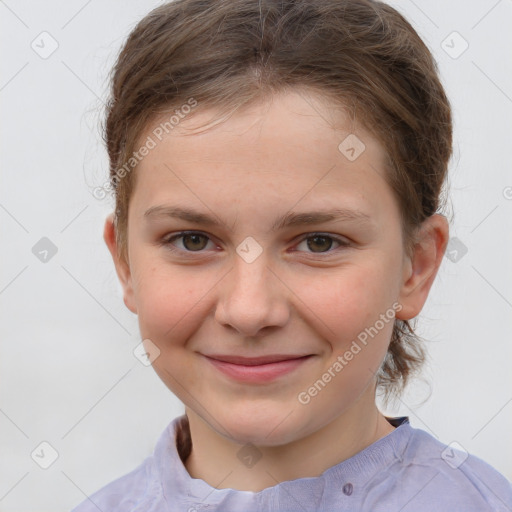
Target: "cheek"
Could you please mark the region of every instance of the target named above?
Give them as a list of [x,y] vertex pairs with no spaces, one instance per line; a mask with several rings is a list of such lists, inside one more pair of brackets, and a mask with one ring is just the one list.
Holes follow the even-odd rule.
[[164,265],[154,267],[148,266],[140,273],[136,290],[139,328],[142,339],[149,339],[159,348],[159,355],[152,364],[154,370],[169,389],[181,400],[186,403],[191,399],[188,390],[202,380],[194,363],[194,356],[186,345],[208,313],[207,292],[219,279],[193,272],[190,268],[186,270]]
[[165,339],[165,345],[172,345],[174,340],[178,343],[183,343],[198,325],[198,317],[205,314],[203,310],[206,302],[200,300],[216,282],[215,278],[204,273],[195,272],[191,269],[181,269],[160,264],[158,265],[143,265],[136,281],[135,293],[137,304],[140,329],[142,336],[152,339],[160,346]]
[[[305,278],[303,282],[301,298],[308,308],[302,307],[303,311],[311,310],[310,321],[316,326],[316,330],[331,344],[333,351],[344,350],[347,345],[367,328],[374,325],[381,315],[386,313],[391,308],[395,298],[394,291],[397,285],[393,283],[393,272],[382,263],[378,265],[362,265],[341,269],[335,272],[331,272],[323,279],[317,280],[313,283]],[[386,332],[386,326],[393,323],[388,318],[388,323],[379,329]]]
[[322,370],[313,377],[302,390],[311,401],[310,417],[323,418],[334,417],[353,403],[367,388],[373,380],[386,355],[394,324],[396,308],[394,308],[393,286],[387,286],[390,277],[383,268],[375,267],[345,269],[335,277],[329,279],[329,287],[316,285],[307,291],[315,305],[314,309],[318,316],[314,321],[314,328],[328,344],[331,352],[325,360]]

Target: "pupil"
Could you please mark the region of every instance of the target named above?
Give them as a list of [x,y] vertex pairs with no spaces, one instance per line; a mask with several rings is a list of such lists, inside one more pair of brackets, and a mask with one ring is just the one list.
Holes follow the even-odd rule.
[[332,241],[330,238],[322,236],[315,236],[308,240],[308,248],[312,250],[313,250],[313,252],[323,252],[321,251],[314,251],[311,242],[309,241],[313,241],[314,244],[318,244],[322,245],[322,241],[327,241],[327,248],[323,243],[325,251],[330,249],[332,245]]

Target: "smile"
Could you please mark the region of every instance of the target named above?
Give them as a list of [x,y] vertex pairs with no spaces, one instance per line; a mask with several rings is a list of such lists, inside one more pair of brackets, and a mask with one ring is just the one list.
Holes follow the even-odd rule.
[[297,369],[313,357],[312,355],[300,356],[290,356],[277,355],[273,356],[265,356],[257,358],[247,358],[235,356],[204,356],[211,365],[224,374],[238,381],[253,383],[260,383],[272,381],[289,373]]

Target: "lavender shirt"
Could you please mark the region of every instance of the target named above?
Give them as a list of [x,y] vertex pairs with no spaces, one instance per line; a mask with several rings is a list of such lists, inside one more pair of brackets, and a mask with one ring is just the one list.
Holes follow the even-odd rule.
[[71,512],[245,512],[262,511],[269,512],[334,511],[397,512],[512,511],[512,483],[481,459],[441,443],[428,433],[411,426],[407,417],[387,419],[396,429],[352,457],[326,470],[322,475],[286,481],[258,492],[214,488],[204,481],[190,476],[179,456],[175,441],[176,426],[179,418],[175,418],[161,435],[153,454],[144,460],[136,469],[105,486],[76,507]]

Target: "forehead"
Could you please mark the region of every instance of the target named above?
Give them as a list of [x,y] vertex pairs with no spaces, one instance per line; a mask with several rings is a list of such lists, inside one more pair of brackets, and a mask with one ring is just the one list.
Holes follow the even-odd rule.
[[138,140],[140,146],[151,139],[152,148],[137,166],[137,184],[131,198],[144,205],[162,203],[186,192],[190,199],[196,193],[214,192],[220,200],[243,202],[242,198],[254,194],[265,194],[266,198],[278,197],[290,201],[307,195],[309,200],[336,203],[343,199],[378,213],[378,205],[390,191],[385,178],[386,153],[380,142],[343,108],[317,95],[297,91],[278,94],[268,100],[245,107],[215,126],[203,129],[216,113],[199,105],[192,115],[174,116],[173,123],[168,122],[175,111],[154,119]]

